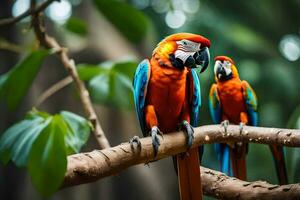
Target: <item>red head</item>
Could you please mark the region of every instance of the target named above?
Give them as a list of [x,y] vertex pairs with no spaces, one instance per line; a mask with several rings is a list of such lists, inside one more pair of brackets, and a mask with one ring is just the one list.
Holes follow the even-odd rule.
[[213,59],[216,61],[219,60],[223,62],[226,61],[228,61],[232,64],[236,64],[234,62],[230,57],[226,56],[217,56]]
[[237,69],[236,69],[234,61],[229,57],[225,56],[217,56],[213,59],[215,60],[214,72],[216,79],[216,80],[223,81],[229,80],[229,79],[238,77],[239,76],[238,73]]
[[164,58],[169,59],[172,64],[172,66],[177,68],[181,68],[181,69],[185,67],[194,68],[198,65],[202,66],[201,73],[207,68],[209,61],[209,52],[208,48],[210,47],[210,41],[206,38],[200,35],[188,33],[178,33],[169,36],[164,39],[158,44],[157,48],[153,51],[153,55],[154,55],[160,58]]
[[210,47],[210,41],[206,38],[200,35],[189,33],[175,33],[177,34],[173,34],[165,38],[162,42],[166,41],[168,42],[173,41],[177,42],[178,41],[184,40],[188,40],[193,42],[201,44],[201,47]]

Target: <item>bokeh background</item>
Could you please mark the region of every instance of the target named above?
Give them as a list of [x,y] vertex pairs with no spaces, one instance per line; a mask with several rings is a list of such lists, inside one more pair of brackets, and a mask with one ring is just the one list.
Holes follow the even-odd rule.
[[[99,74],[85,79],[94,101],[98,116],[112,146],[126,141],[134,135],[141,135],[132,104],[132,95],[129,83],[137,62],[150,55],[155,46],[161,39],[170,34],[180,32],[189,32],[201,34],[210,39],[212,43],[210,50],[212,58],[217,55],[228,55],[235,61],[240,73],[240,77],[248,81],[257,93],[259,105],[259,126],[300,128],[300,0],[235,1],[231,0],[122,0],[63,0],[52,4],[45,12],[47,29],[50,35],[56,37],[58,41],[69,49],[69,55],[83,68],[82,73],[89,73],[88,69],[84,70],[86,64],[112,69],[117,64],[122,66],[126,72],[118,75],[118,71],[113,71],[108,75]],[[115,176],[106,178],[94,183],[63,189],[49,199],[179,199],[176,177],[170,158],[146,165],[135,166]],[[19,120],[34,106],[40,110],[55,113],[61,110],[68,110],[84,116],[79,99],[72,84],[61,90],[37,107],[37,100],[43,91],[68,75],[55,55],[46,59],[38,76],[22,103],[15,111],[9,111],[4,104],[0,104],[0,133]],[[5,73],[30,51],[38,47],[28,18],[15,25],[0,28],[0,74]],[[0,165],[0,199],[14,200],[21,199],[27,200],[43,199],[33,187],[25,169],[19,169],[11,163],[6,166]],[[251,144],[248,155],[248,181],[263,180],[276,184],[277,180],[272,158],[268,146]],[[212,123],[209,114],[207,102],[208,90],[213,81],[213,59],[211,59],[210,68],[200,78],[202,94],[201,125]],[[0,6],[0,17],[18,16],[29,7],[29,0],[3,0]],[[286,149],[289,178],[291,183],[300,181],[300,155],[298,149]],[[219,168],[212,145],[206,145],[202,165],[215,169]],[[98,148],[93,135],[81,151],[89,151]]]

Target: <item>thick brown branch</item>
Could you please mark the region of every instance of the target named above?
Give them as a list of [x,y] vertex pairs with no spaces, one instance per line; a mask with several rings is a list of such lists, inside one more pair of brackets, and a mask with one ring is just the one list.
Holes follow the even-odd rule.
[[264,181],[247,182],[235,178],[229,177],[224,174],[220,172],[203,167],[201,167],[201,174],[202,184],[203,190],[206,195],[214,197],[218,199],[239,200],[243,199],[244,200],[282,200],[295,199],[295,200],[300,198],[300,184],[281,185],[283,186],[269,184]]
[[61,1],[59,0],[48,0],[33,8],[31,8],[26,11],[20,15],[16,17],[1,19],[0,22],[0,26],[10,25],[16,23],[29,16],[35,13],[38,13],[42,11],[48,7],[52,2],[57,1]]
[[[101,127],[95,111],[90,100],[89,93],[84,84],[83,81],[81,81],[77,72],[74,60],[69,58],[66,48],[62,47],[58,43],[54,38],[47,35],[45,28],[41,20],[40,13],[32,13],[32,23],[36,36],[40,42],[45,48],[49,48],[54,49],[59,57],[65,68],[68,72],[72,78],[79,93],[82,104],[85,112],[92,124],[94,128],[93,132],[94,132],[96,138],[99,144],[102,149],[110,147],[109,143]],[[35,9],[35,0],[31,0],[31,9]]]
[[[112,148],[101,150],[97,150],[87,153],[76,154],[68,157],[68,166],[64,182],[62,187],[64,187],[81,184],[94,181],[104,177],[116,174],[125,169],[131,166],[160,159],[186,151],[186,141],[185,134],[181,132],[165,134],[163,138],[160,137],[161,144],[156,159],[154,155],[151,138],[149,137],[140,139],[141,143],[141,150],[131,148],[130,143],[124,143]],[[240,134],[239,126],[231,125],[227,128],[227,133],[225,133],[223,128],[218,125],[209,125],[196,128],[195,129],[193,148],[202,144],[226,142],[239,142],[237,141],[282,145],[294,147],[300,147],[300,130],[270,128],[245,126],[242,134]],[[203,181],[205,194],[210,194],[212,187],[208,191],[208,186],[210,179],[205,178]],[[258,195],[262,195],[263,190],[259,190],[255,187],[250,190]],[[220,195],[227,195],[221,192],[225,191],[221,188],[218,190]],[[235,188],[226,188],[230,191],[235,192]],[[289,191],[293,193],[294,189]]]

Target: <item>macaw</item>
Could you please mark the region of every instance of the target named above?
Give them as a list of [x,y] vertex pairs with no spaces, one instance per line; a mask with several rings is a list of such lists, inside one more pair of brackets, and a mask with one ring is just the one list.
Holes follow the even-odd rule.
[[[257,110],[257,98],[254,91],[247,81],[243,80],[240,80],[238,71],[233,60],[226,56],[215,56],[214,74],[216,83],[213,84],[210,90],[209,97],[209,106],[212,119],[214,123],[220,123],[225,127],[225,132],[229,123],[240,125],[240,131],[242,134],[243,126],[246,125],[257,126],[258,121]],[[216,144],[215,147],[217,151],[221,166],[221,171],[230,176],[233,170],[233,176],[246,181],[246,155],[248,148],[248,144],[239,142],[240,143],[228,144]],[[287,184],[287,177],[284,159],[284,154],[282,146],[270,145],[270,148],[273,155],[280,184]],[[231,161],[232,171],[230,167],[230,160]]]
[[186,33],[178,33],[169,36],[162,40],[154,50],[151,59],[144,59],[138,66],[135,73],[133,83],[135,108],[144,137],[151,136],[155,156],[157,154],[160,144],[158,134],[173,132],[179,129],[186,133],[188,150],[186,153],[175,156],[176,163],[174,163],[177,167],[179,186],[181,199],[202,199],[202,191],[200,175],[198,148],[189,148],[192,146],[194,134],[193,126],[197,126],[199,110],[201,102],[200,95],[200,85],[197,72],[194,69],[201,65],[200,74],[207,68],[209,61],[209,53],[210,41],[204,37],[196,34]]

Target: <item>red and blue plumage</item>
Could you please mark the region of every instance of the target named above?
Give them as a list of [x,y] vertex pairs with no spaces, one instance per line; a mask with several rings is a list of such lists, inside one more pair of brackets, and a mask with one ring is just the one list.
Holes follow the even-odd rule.
[[[144,136],[148,136],[149,127],[147,129],[146,122],[145,113],[144,111],[146,103],[147,87],[148,87],[149,79],[151,75],[151,68],[149,60],[145,58],[138,66],[134,78],[133,87],[134,85],[134,99],[136,112],[139,120],[140,126]],[[191,107],[190,112],[190,122],[192,126],[197,126],[199,121],[198,122],[199,109],[201,105],[201,99],[200,84],[197,73],[195,69],[191,69],[186,76],[189,78],[189,89],[190,95],[189,99]],[[175,127],[173,125],[170,129],[167,125],[163,128],[166,132],[173,131]],[[179,119],[178,112],[174,113],[174,117]],[[171,103],[172,99],[166,99],[167,104]],[[163,109],[169,106],[164,104]],[[163,111],[160,115],[164,115]],[[177,120],[177,124],[181,121]],[[161,104],[160,102],[157,104]]]
[[[215,74],[216,83],[212,85],[209,96],[209,106],[212,119],[214,123],[220,123],[226,120],[233,124],[239,124],[244,125],[257,126],[258,122],[257,105],[257,98],[255,93],[247,81],[240,80],[238,73],[233,60],[226,56],[219,56],[215,58],[216,62],[214,70]],[[215,146],[221,166],[221,171],[229,175],[233,175],[238,178],[246,180],[246,162],[247,144],[241,143],[237,143],[233,144],[216,144]],[[287,184],[287,178],[282,148],[275,145],[269,145],[273,155],[280,184]],[[232,171],[230,166],[232,166]]]
[[[138,66],[133,80],[135,108],[144,137],[151,135],[153,143],[154,151],[156,155],[160,143],[157,136],[160,132],[167,133],[178,130],[179,124],[183,127],[187,133],[187,144],[191,147],[193,140],[193,130],[191,126],[198,126],[198,121],[199,109],[201,104],[200,83],[198,79],[198,75],[195,69],[196,65],[203,64],[202,72],[207,67],[209,58],[208,49],[210,42],[205,38],[199,35],[186,33],[178,33],[170,36],[161,41],[153,52],[152,58],[143,60]],[[200,175],[198,149],[188,149],[189,156],[183,155],[176,156],[177,160],[175,164],[178,168],[178,176],[180,188],[180,194],[182,199],[201,199],[202,195]]]

